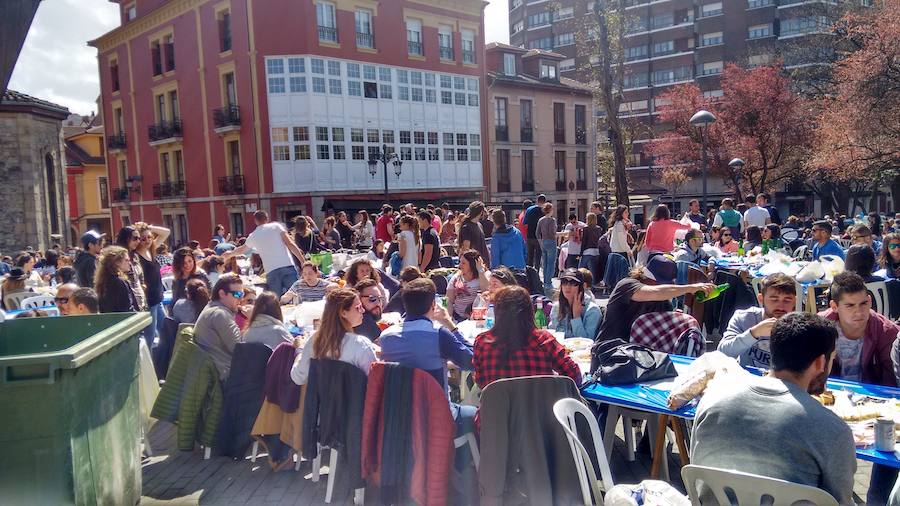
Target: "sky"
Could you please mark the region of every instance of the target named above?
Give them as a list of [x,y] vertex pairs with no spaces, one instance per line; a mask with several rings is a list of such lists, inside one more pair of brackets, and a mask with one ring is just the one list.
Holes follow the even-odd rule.
[[[96,100],[99,94],[99,79],[95,49],[87,46],[87,42],[119,26],[118,5],[105,0],[44,0],[40,5],[16,64],[8,88],[68,107],[73,112],[86,115],[97,111]],[[486,42],[508,42],[508,0],[490,0],[485,12]]]

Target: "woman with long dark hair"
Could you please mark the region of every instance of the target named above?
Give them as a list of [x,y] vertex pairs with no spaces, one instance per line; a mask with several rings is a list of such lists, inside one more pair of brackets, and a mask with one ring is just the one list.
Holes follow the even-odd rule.
[[197,262],[193,250],[188,247],[182,247],[175,251],[173,256],[172,271],[174,277],[174,281],[172,287],[173,292],[172,297],[173,303],[185,297],[185,291],[186,283],[192,279],[201,279],[209,289],[209,279],[203,271],[197,268]]
[[293,338],[283,321],[283,316],[277,295],[270,291],[265,291],[256,298],[247,328],[244,333],[244,342],[251,343],[255,342],[262,343],[273,349],[283,342],[292,342]]
[[364,210],[360,210],[357,215],[357,223],[352,226],[354,237],[354,244],[357,249],[367,250],[372,248],[374,236],[374,226],[370,220],[368,212]]
[[138,304],[126,274],[131,270],[131,256],[125,248],[117,246],[109,246],[101,252],[95,276],[94,288],[99,300],[100,313],[124,312],[138,311]]
[[880,266],[886,270],[886,278],[891,279],[900,278],[900,233],[891,233],[884,236],[879,259]]
[[564,332],[566,338],[579,337],[591,339],[595,338],[601,322],[602,317],[601,310],[592,297],[586,297],[584,286],[584,276],[576,269],[567,269],[560,275],[560,290],[558,302],[553,305],[550,316],[550,328],[560,332]]
[[178,323],[195,323],[199,315],[210,301],[210,291],[206,284],[200,279],[195,278],[188,281],[186,285],[186,297],[179,300],[173,305],[172,312],[172,317]]
[[136,310],[142,311],[147,309],[146,302],[146,297],[144,289],[145,280],[143,270],[140,262],[137,257],[136,250],[140,244],[141,240],[141,236],[135,227],[130,225],[121,228],[116,237],[116,245],[126,249],[130,257],[129,269],[125,274],[136,302]]
[[293,218],[293,225],[294,240],[297,245],[305,255],[319,252],[321,249],[317,236],[313,231],[309,221],[304,215],[299,215]]
[[559,374],[570,377],[580,386],[582,378],[580,368],[569,356],[563,345],[548,331],[534,328],[534,313],[529,293],[524,288],[516,286],[508,286],[500,289],[494,296],[495,316],[494,328],[477,336],[475,340],[473,363],[474,369],[474,379],[481,389],[493,382],[500,379],[526,376]]
[[617,207],[609,217],[608,222],[608,228],[610,251],[613,253],[619,253],[631,259],[631,250],[628,239],[628,232],[632,226],[629,216],[629,208],[625,205],[618,205]]
[[312,358],[338,360],[354,365],[368,375],[372,363],[376,360],[375,348],[371,341],[365,337],[352,333],[353,328],[361,324],[365,310],[356,291],[349,288],[343,288],[332,291],[327,297],[319,329],[307,341],[300,352],[300,356],[291,369],[291,379],[298,385],[306,384],[308,378],[310,362]]
[[160,273],[161,265],[156,261],[155,252],[156,248],[166,240],[170,234],[170,230],[163,227],[153,226],[143,222],[137,222],[134,226],[141,239],[134,251],[133,260],[137,261],[140,265],[143,276],[147,307],[153,319],[152,323],[153,337],[158,336],[167,315],[163,306],[164,290]]
[[486,292],[489,288],[490,284],[486,274],[486,268],[483,260],[477,250],[469,249],[460,256],[459,271],[449,279],[446,293],[451,314],[455,321],[460,321],[470,318],[473,304],[479,292]]
[[761,228],[757,226],[749,226],[746,230],[746,239],[743,246],[745,251],[748,252],[754,248],[761,245],[763,237]]

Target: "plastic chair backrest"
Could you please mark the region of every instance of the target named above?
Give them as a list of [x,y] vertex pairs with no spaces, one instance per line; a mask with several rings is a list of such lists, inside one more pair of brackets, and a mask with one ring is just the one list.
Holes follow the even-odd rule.
[[21,305],[23,301],[29,298],[34,296],[34,292],[18,292],[9,294],[3,296],[4,305],[7,310],[12,310],[21,309]]
[[54,300],[53,296],[47,295],[37,295],[26,298],[20,302],[20,308],[27,310],[44,308],[48,306],[54,306]]
[[804,245],[799,247],[795,250],[793,254],[793,258],[798,259],[805,259],[807,255],[809,250],[808,246]]
[[871,293],[876,312],[890,319],[891,310],[889,296],[888,292],[886,282],[882,281],[866,283],[866,288],[869,293]]
[[4,322],[7,318],[6,312],[1,309],[0,310],[0,323]]
[[[584,504],[603,504],[602,492],[610,490],[614,484],[609,463],[607,459],[602,437],[595,416],[581,401],[567,397],[556,402],[553,407],[554,415],[566,434],[578,473]],[[601,489],[589,454],[577,435],[576,417],[579,413],[586,421],[590,429],[599,466],[603,485]]]
[[173,287],[174,280],[174,276],[165,276],[161,278],[161,280],[162,284],[165,291],[171,291]]
[[[732,492],[739,506],[756,506],[762,504],[793,505],[801,500],[819,506],[837,506],[838,502],[828,493],[818,488],[777,479],[741,472],[694,465],[688,465],[682,468],[682,477],[692,504],[701,505],[697,485],[700,480],[715,496],[719,504],[733,504],[726,494],[726,490]],[[767,496],[772,498],[771,502],[761,501]]]

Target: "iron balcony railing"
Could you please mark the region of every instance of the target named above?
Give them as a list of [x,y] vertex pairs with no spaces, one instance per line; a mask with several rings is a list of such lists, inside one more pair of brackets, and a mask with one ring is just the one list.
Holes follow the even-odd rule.
[[241,123],[239,105],[228,105],[228,106],[220,108],[214,110],[214,120],[215,128],[221,128],[229,126],[239,126]]
[[366,48],[374,48],[374,38],[371,33],[357,32],[356,35],[356,46]]
[[151,142],[172,138],[181,137],[182,135],[182,127],[180,119],[176,119],[173,121],[163,121],[148,127],[148,137]]
[[423,55],[422,43],[414,41],[407,41],[408,51],[409,55],[419,55],[419,56]]
[[165,199],[178,198],[186,196],[186,186],[184,181],[177,181],[173,182],[166,182],[153,185],[153,194],[155,199]]
[[130,193],[129,188],[125,187],[111,189],[111,200],[114,202],[126,202],[130,201]]
[[108,149],[113,150],[118,150],[126,148],[126,138],[125,133],[120,133],[107,136],[107,145]]
[[337,42],[338,38],[337,29],[333,27],[323,26],[318,26],[318,39],[324,41]]
[[218,179],[220,193],[228,195],[237,195],[245,193],[244,179],[243,175],[233,175],[235,176],[221,177]]

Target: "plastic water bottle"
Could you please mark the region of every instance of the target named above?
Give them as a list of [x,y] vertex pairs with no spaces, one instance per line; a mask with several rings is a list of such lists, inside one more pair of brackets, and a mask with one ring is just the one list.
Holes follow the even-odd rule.
[[485,319],[485,327],[489,329],[493,327],[495,318],[494,313],[494,308],[493,304],[489,304],[487,309]]
[[473,303],[473,307],[471,315],[471,318],[476,321],[485,319],[486,302],[479,291]]

